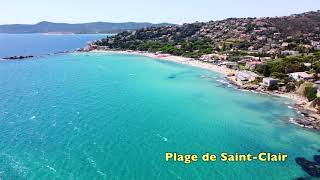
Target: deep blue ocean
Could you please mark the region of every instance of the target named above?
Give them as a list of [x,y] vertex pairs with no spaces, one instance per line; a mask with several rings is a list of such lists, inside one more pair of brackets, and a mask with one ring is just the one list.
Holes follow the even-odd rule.
[[[234,179],[238,180],[266,180],[275,179],[292,180],[299,177],[310,178],[295,162],[295,157],[304,157],[311,160],[320,148],[320,137],[319,133],[298,127],[290,123],[289,119],[298,116],[295,110],[288,107],[291,102],[287,99],[236,90],[226,83],[220,74],[190,66],[139,56],[104,53],[68,53],[21,60],[4,60],[0,62],[0,179],[33,179],[37,180],[60,179],[102,179],[121,180],[146,179],[173,180],[177,179],[188,180]],[[85,42],[100,37],[96,35],[65,35],[61,36],[33,35],[2,35],[1,39],[15,39],[14,43],[1,41],[1,48],[6,44],[7,51],[1,51],[2,55],[40,54],[82,47]],[[181,162],[165,161],[165,152],[201,155],[208,152],[219,156],[220,152],[257,154],[261,152],[282,153],[290,155],[286,162],[261,162],[257,161],[247,162],[204,162],[200,161],[189,164],[185,164]]]
[[88,42],[106,37],[109,35],[101,34],[0,34],[0,58],[9,56],[24,55],[43,55],[53,53],[58,53],[58,52],[74,50],[74,49],[84,47],[86,44]]

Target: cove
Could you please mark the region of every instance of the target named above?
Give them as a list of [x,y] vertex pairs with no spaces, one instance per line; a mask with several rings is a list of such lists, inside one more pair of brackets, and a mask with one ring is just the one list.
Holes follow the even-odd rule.
[[[286,99],[240,91],[220,82],[224,78],[219,74],[194,67],[139,56],[96,53],[81,53],[77,54],[67,54],[20,61],[0,61],[0,155],[1,179],[88,179],[94,177],[98,179],[213,179],[284,179],[291,179],[308,176],[295,161],[296,156],[312,159],[320,148],[319,134],[290,124],[288,120],[297,115],[295,111],[287,107],[290,102]],[[188,164],[165,162],[165,152],[178,152],[182,154],[202,154],[209,152],[216,154],[223,152],[238,152],[242,154],[257,154],[264,152],[289,154],[285,162],[241,162],[227,163],[219,161],[208,163],[200,161]]]

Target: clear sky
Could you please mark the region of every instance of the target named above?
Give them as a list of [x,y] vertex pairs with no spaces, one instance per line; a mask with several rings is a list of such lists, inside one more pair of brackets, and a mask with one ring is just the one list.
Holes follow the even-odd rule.
[[179,23],[200,21],[219,20],[231,17],[251,17],[280,16],[287,15],[314,10],[320,10],[320,0],[156,0],[90,0],[1,0],[0,11],[0,24],[26,23],[31,24],[43,21],[77,23],[98,21],[113,22],[126,22],[130,21],[141,22],[150,22],[157,23],[162,22]]

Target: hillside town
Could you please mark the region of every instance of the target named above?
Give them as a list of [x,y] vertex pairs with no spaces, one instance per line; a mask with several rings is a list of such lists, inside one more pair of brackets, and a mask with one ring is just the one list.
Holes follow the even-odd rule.
[[231,18],[220,21],[212,21],[204,23],[198,22],[190,24],[176,25],[160,27],[150,27],[133,31],[126,31],[119,34],[91,43],[81,51],[100,50],[117,50],[149,52],[157,54],[167,54],[184,57],[219,66],[234,70],[235,73],[227,74],[227,78],[240,88],[264,92],[287,93],[295,94],[305,98],[309,103],[302,102],[296,106],[305,107],[303,112],[306,116],[312,114],[307,121],[304,120],[297,123],[304,126],[319,129],[320,125],[319,116],[305,111],[320,112],[320,11],[316,11],[282,17],[269,18]]

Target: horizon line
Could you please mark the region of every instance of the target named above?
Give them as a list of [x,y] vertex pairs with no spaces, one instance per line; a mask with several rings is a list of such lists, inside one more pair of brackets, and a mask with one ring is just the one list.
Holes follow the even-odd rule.
[[100,23],[110,23],[114,24],[131,23],[140,23],[159,24],[166,24],[179,25],[197,23],[203,23],[213,21],[221,21],[229,19],[234,19],[232,18],[239,19],[243,19],[252,18],[256,19],[269,18],[275,18],[288,17],[290,16],[302,14],[316,12],[320,12],[320,9],[316,10],[305,11],[300,13],[295,13],[287,15],[275,16],[271,16],[251,17],[250,16],[244,17],[228,17],[219,19],[203,21],[196,21],[198,20],[191,22],[176,23],[168,22],[164,22],[138,21],[124,21],[120,22],[106,21],[97,20],[99,21],[78,22],[61,22],[45,20],[40,21],[36,23],[22,23],[0,24],[0,26],[13,25],[36,25],[38,24],[48,22],[46,23],[61,24],[70,24],[72,25],[77,24],[81,24]]

